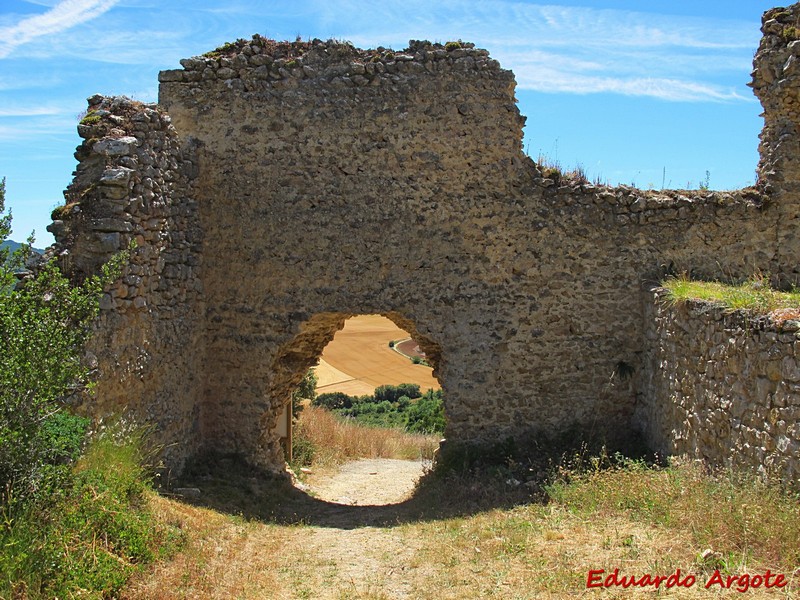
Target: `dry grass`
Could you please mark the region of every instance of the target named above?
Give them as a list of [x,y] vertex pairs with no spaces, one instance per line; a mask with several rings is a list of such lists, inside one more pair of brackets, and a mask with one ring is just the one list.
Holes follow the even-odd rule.
[[[595,597],[601,598],[658,597],[679,598],[744,597],[734,589],[705,589],[704,585],[716,568],[724,574],[763,573],[767,569],[784,575],[789,583],[782,589],[749,589],[746,598],[800,598],[800,503],[798,497],[754,479],[726,474],[711,477],[693,462],[661,469],[630,461],[612,469],[558,470],[546,488],[547,499],[504,508],[478,510],[454,517],[402,518],[400,524],[366,527],[296,526],[244,520],[163,500],[167,506],[162,517],[186,531],[187,549],[174,561],[158,567],[150,578],[137,581],[126,598],[418,598],[455,599],[469,598],[514,599]],[[475,473],[429,480],[425,503],[466,506],[471,497],[499,493],[507,476]],[[618,567],[622,576],[669,575],[677,571],[697,577],[692,588],[586,589],[587,574],[596,568],[611,572]]]
[[159,600],[288,597],[272,595],[272,591],[284,588],[279,570],[285,559],[285,548],[301,530],[297,528],[272,526],[224,515],[214,511],[187,505],[167,498],[154,497],[151,502],[152,509],[161,521],[180,528],[186,535],[183,549],[168,562],[157,564],[148,572],[136,577],[130,582],[121,598],[128,600]]
[[710,476],[696,463],[681,464],[664,470],[650,469],[634,463],[623,468],[590,473],[571,485],[555,484],[550,491],[551,496],[574,512],[603,518],[620,514],[658,526],[691,532],[689,540],[694,547],[719,551],[715,564],[734,573],[751,566],[778,568],[793,570],[800,567],[800,504],[797,496],[751,476],[727,472]]
[[[697,464],[681,464],[666,469],[650,468],[641,463],[629,463],[617,468],[579,473],[561,471],[561,476],[547,487],[548,502],[487,511],[472,516],[403,525],[403,533],[421,546],[416,559],[428,567],[415,577],[413,597],[436,598],[570,598],[585,594],[603,597],[638,597],[662,595],[674,598],[739,597],[737,589],[705,588],[705,584],[718,568],[723,575],[781,573],[789,584],[782,589],[749,589],[747,598],[800,598],[800,502],[797,496],[750,477],[725,474],[710,476]],[[646,574],[668,576],[678,570],[695,576],[697,582],[689,588],[632,588],[586,589],[588,571],[602,568],[607,574],[617,567],[622,575],[641,577]]]
[[[431,459],[439,444],[439,437],[430,435],[410,434],[398,429],[376,428],[368,427],[344,421],[329,411],[318,407],[308,406],[301,411],[295,431],[296,458],[317,466],[331,466],[359,458],[390,458],[411,460],[422,459]],[[301,456],[296,455],[299,447]]]

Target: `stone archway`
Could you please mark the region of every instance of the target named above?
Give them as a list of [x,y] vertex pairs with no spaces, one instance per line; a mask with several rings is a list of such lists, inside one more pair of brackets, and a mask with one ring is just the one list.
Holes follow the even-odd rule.
[[[157,425],[169,465],[179,469],[188,456],[204,448],[236,453],[273,470],[284,465],[273,439],[265,433],[292,388],[347,315],[383,313],[427,343],[448,403],[448,438],[456,442],[478,442],[591,428],[612,438],[628,435],[638,395],[645,393],[643,357],[649,345],[642,288],[671,269],[706,277],[745,277],[759,270],[796,283],[798,198],[792,172],[778,172],[794,160],[793,146],[784,142],[785,105],[775,101],[793,85],[754,79],[766,111],[762,187],[734,192],[645,191],[599,186],[539,167],[521,152],[523,118],[515,105],[513,74],[472,44],[413,42],[404,51],[362,50],[338,42],[276,42],[257,36],[181,62],[184,69],[161,72],[160,105],[144,105],[122,98],[93,97],[79,132],[84,140],[76,155],[81,162],[54,227],[64,264],[86,272],[133,239],[140,243],[128,272],[102,299],[103,315],[93,344],[102,372],[94,415],[131,406],[138,416]],[[757,58],[758,72],[780,72],[790,51],[775,32]],[[619,364],[633,374],[625,385],[607,386]]]
[[[283,414],[285,406],[290,403],[292,394],[307,371],[316,364],[324,349],[334,338],[335,334],[342,329],[346,321],[357,315],[348,313],[317,313],[300,325],[298,333],[278,350],[274,361],[268,370],[272,375],[268,396],[275,400],[262,417],[260,448],[266,451],[268,457],[266,465],[280,465],[280,449],[276,423],[278,417]],[[419,344],[427,356],[435,377],[439,377],[438,366],[444,362],[442,347],[434,341],[420,333],[412,320],[396,312],[388,312],[381,314],[410,334]]]

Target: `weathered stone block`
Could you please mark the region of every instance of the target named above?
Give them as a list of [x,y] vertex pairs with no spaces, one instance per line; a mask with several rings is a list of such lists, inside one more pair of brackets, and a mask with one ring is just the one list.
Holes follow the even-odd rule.
[[159,82],[180,82],[184,80],[185,76],[185,71],[178,69],[174,70],[165,70],[159,72],[158,77]]
[[138,144],[138,140],[134,137],[128,136],[117,138],[105,138],[97,142],[93,145],[92,150],[97,153],[112,157],[117,156],[126,156],[134,153]]
[[123,187],[127,189],[134,171],[132,168],[120,167],[118,168],[106,169],[101,176],[100,183],[105,185],[118,186]]

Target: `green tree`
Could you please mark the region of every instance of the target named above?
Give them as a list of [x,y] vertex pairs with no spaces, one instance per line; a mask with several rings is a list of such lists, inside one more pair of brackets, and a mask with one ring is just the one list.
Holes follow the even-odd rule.
[[[14,273],[23,266],[25,260],[28,256],[30,251],[30,246],[33,242],[33,236],[31,235],[28,240],[28,245],[24,244],[16,251],[12,253],[9,248],[0,246],[0,293],[5,294],[12,289],[16,281]],[[5,207],[5,197],[6,181],[4,177],[0,181],[0,243],[6,241],[11,232],[12,217],[10,211],[6,214]]]
[[422,397],[408,407],[406,430],[412,433],[425,433],[427,434],[444,432],[446,424],[442,392],[440,390],[434,391],[429,389]]
[[397,385],[383,385],[376,388],[374,394],[375,401],[380,402],[384,401],[395,402],[402,396],[406,396],[410,398],[417,398],[421,396],[419,384],[404,383]]
[[353,407],[353,397],[350,396],[342,392],[330,392],[318,395],[312,402],[313,405],[333,410]]
[[309,400],[312,404],[316,398],[316,390],[318,379],[314,370],[309,369],[296,389],[292,393],[292,410],[295,415],[302,410],[302,400]]
[[[103,268],[102,275],[89,278],[80,286],[72,286],[53,261],[42,265],[34,276],[17,285],[14,271],[25,258],[25,249],[9,258],[5,252],[0,261],[0,398],[0,499],[6,501],[12,496],[23,498],[35,492],[51,466],[74,456],[77,450],[75,441],[82,439],[80,420],[62,412],[69,399],[89,389],[89,368],[82,359],[83,347],[91,332],[91,324],[98,312],[98,300],[104,284],[117,276],[125,256],[119,255]],[[11,229],[11,215],[5,212],[5,180],[0,188],[0,242],[6,241]]]

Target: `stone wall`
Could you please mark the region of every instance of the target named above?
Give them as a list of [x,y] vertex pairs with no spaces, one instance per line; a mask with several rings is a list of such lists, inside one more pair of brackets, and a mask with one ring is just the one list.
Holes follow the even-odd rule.
[[120,279],[100,299],[101,315],[88,351],[100,370],[96,397],[83,410],[97,418],[123,413],[135,420],[155,425],[166,463],[178,469],[197,446],[198,411],[195,403],[200,392],[204,343],[202,333],[202,286],[198,277],[200,240],[196,203],[191,197],[191,180],[196,169],[189,146],[184,149],[168,117],[154,105],[145,105],[123,98],[90,97],[88,110],[77,130],[84,140],[74,155],[79,162],[73,182],[65,193],[66,205],[53,211],[53,222],[48,228],[58,241],[52,249],[65,269],[76,280],[94,272],[115,253],[127,249],[132,241],[137,245]]
[[[794,190],[764,161],[759,187],[735,192],[643,190],[597,186],[536,165],[521,150],[523,120],[516,107],[513,75],[472,44],[413,42],[404,51],[362,50],[338,42],[276,42],[256,36],[183,61],[183,69],[161,72],[160,107],[126,107],[125,101],[106,99],[96,114],[103,126],[86,123],[79,170],[67,201],[80,197],[81,216],[95,209],[105,221],[74,216],[55,226],[61,247],[84,272],[131,236],[142,238],[131,279],[110,291],[97,340],[104,375],[97,400],[104,407],[132,405],[158,422],[176,465],[201,447],[243,455],[253,463],[276,470],[283,466],[274,422],[298,382],[348,316],[367,313],[385,314],[416,337],[430,358],[446,396],[447,438],[458,443],[552,434],[573,427],[612,438],[629,436],[635,407],[647,393],[642,383],[648,358],[643,282],[657,282],[668,272],[684,271],[700,277],[747,277],[760,270],[785,283],[798,281]],[[759,87],[760,74],[786,49],[772,46],[760,49],[754,83],[773,122],[772,89]],[[767,132],[761,145],[777,145]]]
[[800,272],[800,174],[800,84],[800,5],[795,4],[787,8],[776,8],[765,12],[762,21],[763,36],[754,60],[753,80],[750,84],[763,106],[764,126],[759,147],[760,159],[758,167],[759,185],[769,196],[779,213],[775,229],[776,262],[784,268],[771,271],[778,274],[780,283],[796,283]]
[[776,475],[800,488],[800,332],[800,321],[777,321],[766,316],[754,317],[741,311],[730,312],[707,302],[695,301],[669,305],[664,289],[651,293],[646,314],[648,348],[643,390],[644,401],[637,411],[635,421],[642,429],[651,447],[667,455],[686,455],[714,465],[754,468],[763,474]]

